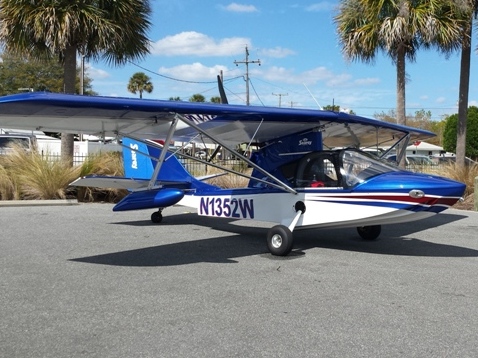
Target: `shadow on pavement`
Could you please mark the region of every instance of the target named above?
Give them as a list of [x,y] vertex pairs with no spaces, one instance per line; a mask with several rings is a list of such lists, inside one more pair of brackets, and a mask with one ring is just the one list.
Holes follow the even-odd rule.
[[165,217],[162,224],[154,224],[149,221],[119,222],[113,224],[118,225],[151,226],[174,225],[199,225],[234,234],[208,239],[194,240],[156,246],[73,259],[71,261],[108,265],[127,266],[166,266],[183,265],[203,262],[226,263],[235,263],[237,258],[255,255],[260,255],[266,258],[277,260],[289,260],[303,257],[310,248],[321,248],[387,255],[442,257],[478,257],[478,250],[446,244],[435,243],[405,236],[465,218],[467,216],[451,214],[441,214],[428,219],[415,222],[411,225],[406,224],[385,226],[380,240],[374,241],[365,241],[360,239],[354,228],[340,229],[323,229],[298,231],[294,233],[295,241],[294,249],[288,257],[277,257],[269,254],[265,242],[268,228],[234,225],[231,220],[200,217],[195,214],[181,214]]

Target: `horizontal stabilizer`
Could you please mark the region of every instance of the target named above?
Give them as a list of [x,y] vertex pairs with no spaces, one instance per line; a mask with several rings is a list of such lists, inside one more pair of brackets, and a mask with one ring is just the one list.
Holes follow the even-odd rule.
[[88,187],[106,188],[123,189],[132,190],[144,188],[148,187],[149,180],[139,179],[130,179],[122,177],[102,176],[91,175],[79,178],[74,181],[70,184],[71,186]]
[[[105,188],[124,189],[132,191],[144,189],[148,188],[149,180],[143,179],[133,179],[121,177],[107,176],[103,176],[91,175],[76,179],[74,182],[70,183],[70,186],[86,187]],[[155,186],[158,187],[167,185],[181,187],[187,186],[189,183],[182,181],[157,181]]]

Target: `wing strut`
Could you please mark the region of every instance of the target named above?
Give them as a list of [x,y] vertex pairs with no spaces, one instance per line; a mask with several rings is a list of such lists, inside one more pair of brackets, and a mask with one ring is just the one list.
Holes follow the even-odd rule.
[[279,187],[286,191],[290,193],[297,194],[297,192],[292,188],[254,163],[249,159],[228,146],[227,144],[216,138],[215,138],[209,134],[200,127],[180,114],[176,113],[175,118],[180,120],[189,126],[193,128],[206,136],[221,146],[231,152],[236,156],[272,180],[279,185]]
[[168,151],[169,145],[175,130],[178,120],[177,116],[175,116],[170,128],[164,144],[164,150],[162,150],[159,157],[158,162],[155,167],[153,174],[148,185],[148,190],[152,189],[155,185],[156,179],[164,161],[164,159]]
[[[228,169],[209,161],[205,161],[195,157],[194,157],[177,151],[173,153],[169,152],[167,153],[172,154],[163,160],[166,161],[170,158],[171,155],[177,154],[184,158],[190,159],[196,162],[210,166],[224,171],[228,173],[234,174],[248,179],[253,179],[258,182],[260,182],[278,189],[284,189],[283,186],[272,183],[265,180],[250,176],[231,169]],[[146,144],[150,146],[156,147],[163,151],[164,147],[154,142],[146,142],[145,140],[130,134],[124,134],[120,132],[118,135],[122,135],[124,137],[128,137],[130,138]],[[157,162],[159,161],[159,159],[141,151],[133,149],[122,144],[121,146],[130,150],[133,150]]]

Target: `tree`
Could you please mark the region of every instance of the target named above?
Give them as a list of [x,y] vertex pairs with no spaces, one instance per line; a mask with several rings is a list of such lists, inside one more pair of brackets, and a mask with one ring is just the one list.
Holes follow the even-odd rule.
[[[350,60],[361,60],[367,63],[372,63],[378,51],[381,50],[389,56],[397,67],[397,120],[398,124],[406,125],[405,104],[405,89],[406,77],[405,64],[406,60],[415,61],[417,50],[422,46],[426,47],[437,46],[443,53],[449,53],[458,48],[461,41],[462,18],[457,15],[460,10],[455,2],[444,0],[414,1],[401,0],[397,1],[387,0],[378,1],[370,0],[343,0],[339,8],[339,13],[335,18],[343,53]],[[404,166],[404,161],[400,164]]]
[[195,94],[193,95],[189,98],[190,103],[191,102],[205,102],[205,97],[201,94]]
[[[148,0],[105,0],[95,1],[73,0],[0,0],[0,40],[8,51],[37,59],[58,59],[64,68],[64,93],[75,93],[76,73],[76,61],[78,52],[87,60],[105,60],[108,64],[122,65],[129,61],[141,58],[149,52],[149,40],[146,33],[151,24],[149,20],[151,10]],[[72,164],[73,146],[73,135],[62,134],[62,159]]]
[[340,106],[338,105],[326,105],[321,109],[329,111],[340,112]]
[[[430,131],[438,135],[427,140],[427,142],[437,145],[442,145],[443,125],[444,127],[443,121],[435,121],[431,120],[432,116],[431,111],[426,111],[423,109],[417,111],[413,114],[407,114],[406,119],[407,125],[411,127],[418,128]],[[374,116],[376,119],[391,123],[397,123],[395,110],[391,110],[387,113],[383,112],[379,113],[375,113]]]
[[473,23],[473,19],[476,19],[478,11],[478,2],[474,0],[465,0],[464,4],[469,6],[464,13],[468,19],[463,27],[461,49],[460,74],[458,108],[458,117],[456,135],[456,163],[459,168],[463,168],[465,165],[465,159],[467,138],[467,111],[468,107],[469,85],[471,54],[471,43]]
[[144,91],[151,93],[153,90],[153,85],[150,78],[145,73],[141,72],[136,72],[130,79],[127,88],[129,92],[135,94],[139,92],[140,99],[142,99],[142,95]]
[[216,103],[220,104],[221,102],[221,98],[218,96],[214,96],[210,98],[210,102],[212,103]]
[[[30,60],[25,57],[16,56],[8,53],[0,54],[1,59],[0,66],[0,96],[3,95],[13,94],[27,90],[36,91],[63,92],[63,67],[55,60],[42,61]],[[88,95],[96,95],[92,88],[92,80],[87,74],[84,78],[84,93]],[[77,71],[78,74],[75,86],[75,93],[79,93],[80,84],[79,79],[80,68],[78,66]]]
[[[478,107],[470,106],[467,110],[468,115],[466,120],[467,124],[467,131],[465,149],[465,155],[474,159],[478,159]],[[459,114],[453,114],[446,119],[443,137],[443,146],[446,151],[456,153],[457,145],[457,131],[458,127],[457,124],[459,120]]]

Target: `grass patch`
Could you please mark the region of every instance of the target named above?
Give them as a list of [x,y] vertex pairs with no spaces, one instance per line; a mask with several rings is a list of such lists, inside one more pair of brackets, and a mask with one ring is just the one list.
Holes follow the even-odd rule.
[[11,153],[0,157],[0,200],[39,199],[39,200],[56,199],[64,199],[71,196],[73,189],[67,185],[79,176],[79,169],[76,167],[69,167],[60,161],[49,158],[48,154],[43,156],[34,151],[25,151],[22,147],[13,146]]
[[[104,176],[124,176],[124,172],[122,156],[120,152],[105,152],[89,156],[79,168],[79,175],[81,177],[94,174]],[[103,188],[83,187],[77,187],[77,200],[84,202],[102,201],[111,202],[117,202],[128,194],[128,190],[111,188],[107,189]]]
[[20,147],[13,146],[11,152],[7,155],[0,156],[0,200],[11,200],[34,199],[38,200],[76,198],[80,201],[101,201],[116,202],[127,194],[127,190],[113,189],[106,189],[79,187],[72,187],[68,185],[79,177],[91,174],[119,176],[123,176],[123,164],[120,152],[106,152],[89,156],[82,165],[71,167],[55,157],[51,157],[48,153],[42,155],[34,151],[26,151]]
[[[232,173],[227,173],[227,174],[216,177],[208,180],[208,183],[215,185],[221,188],[240,188],[247,187],[248,183],[249,183],[249,179]],[[212,167],[208,171],[208,175],[222,173],[225,171]],[[247,175],[251,175],[253,169],[249,169],[245,170],[239,171]]]

